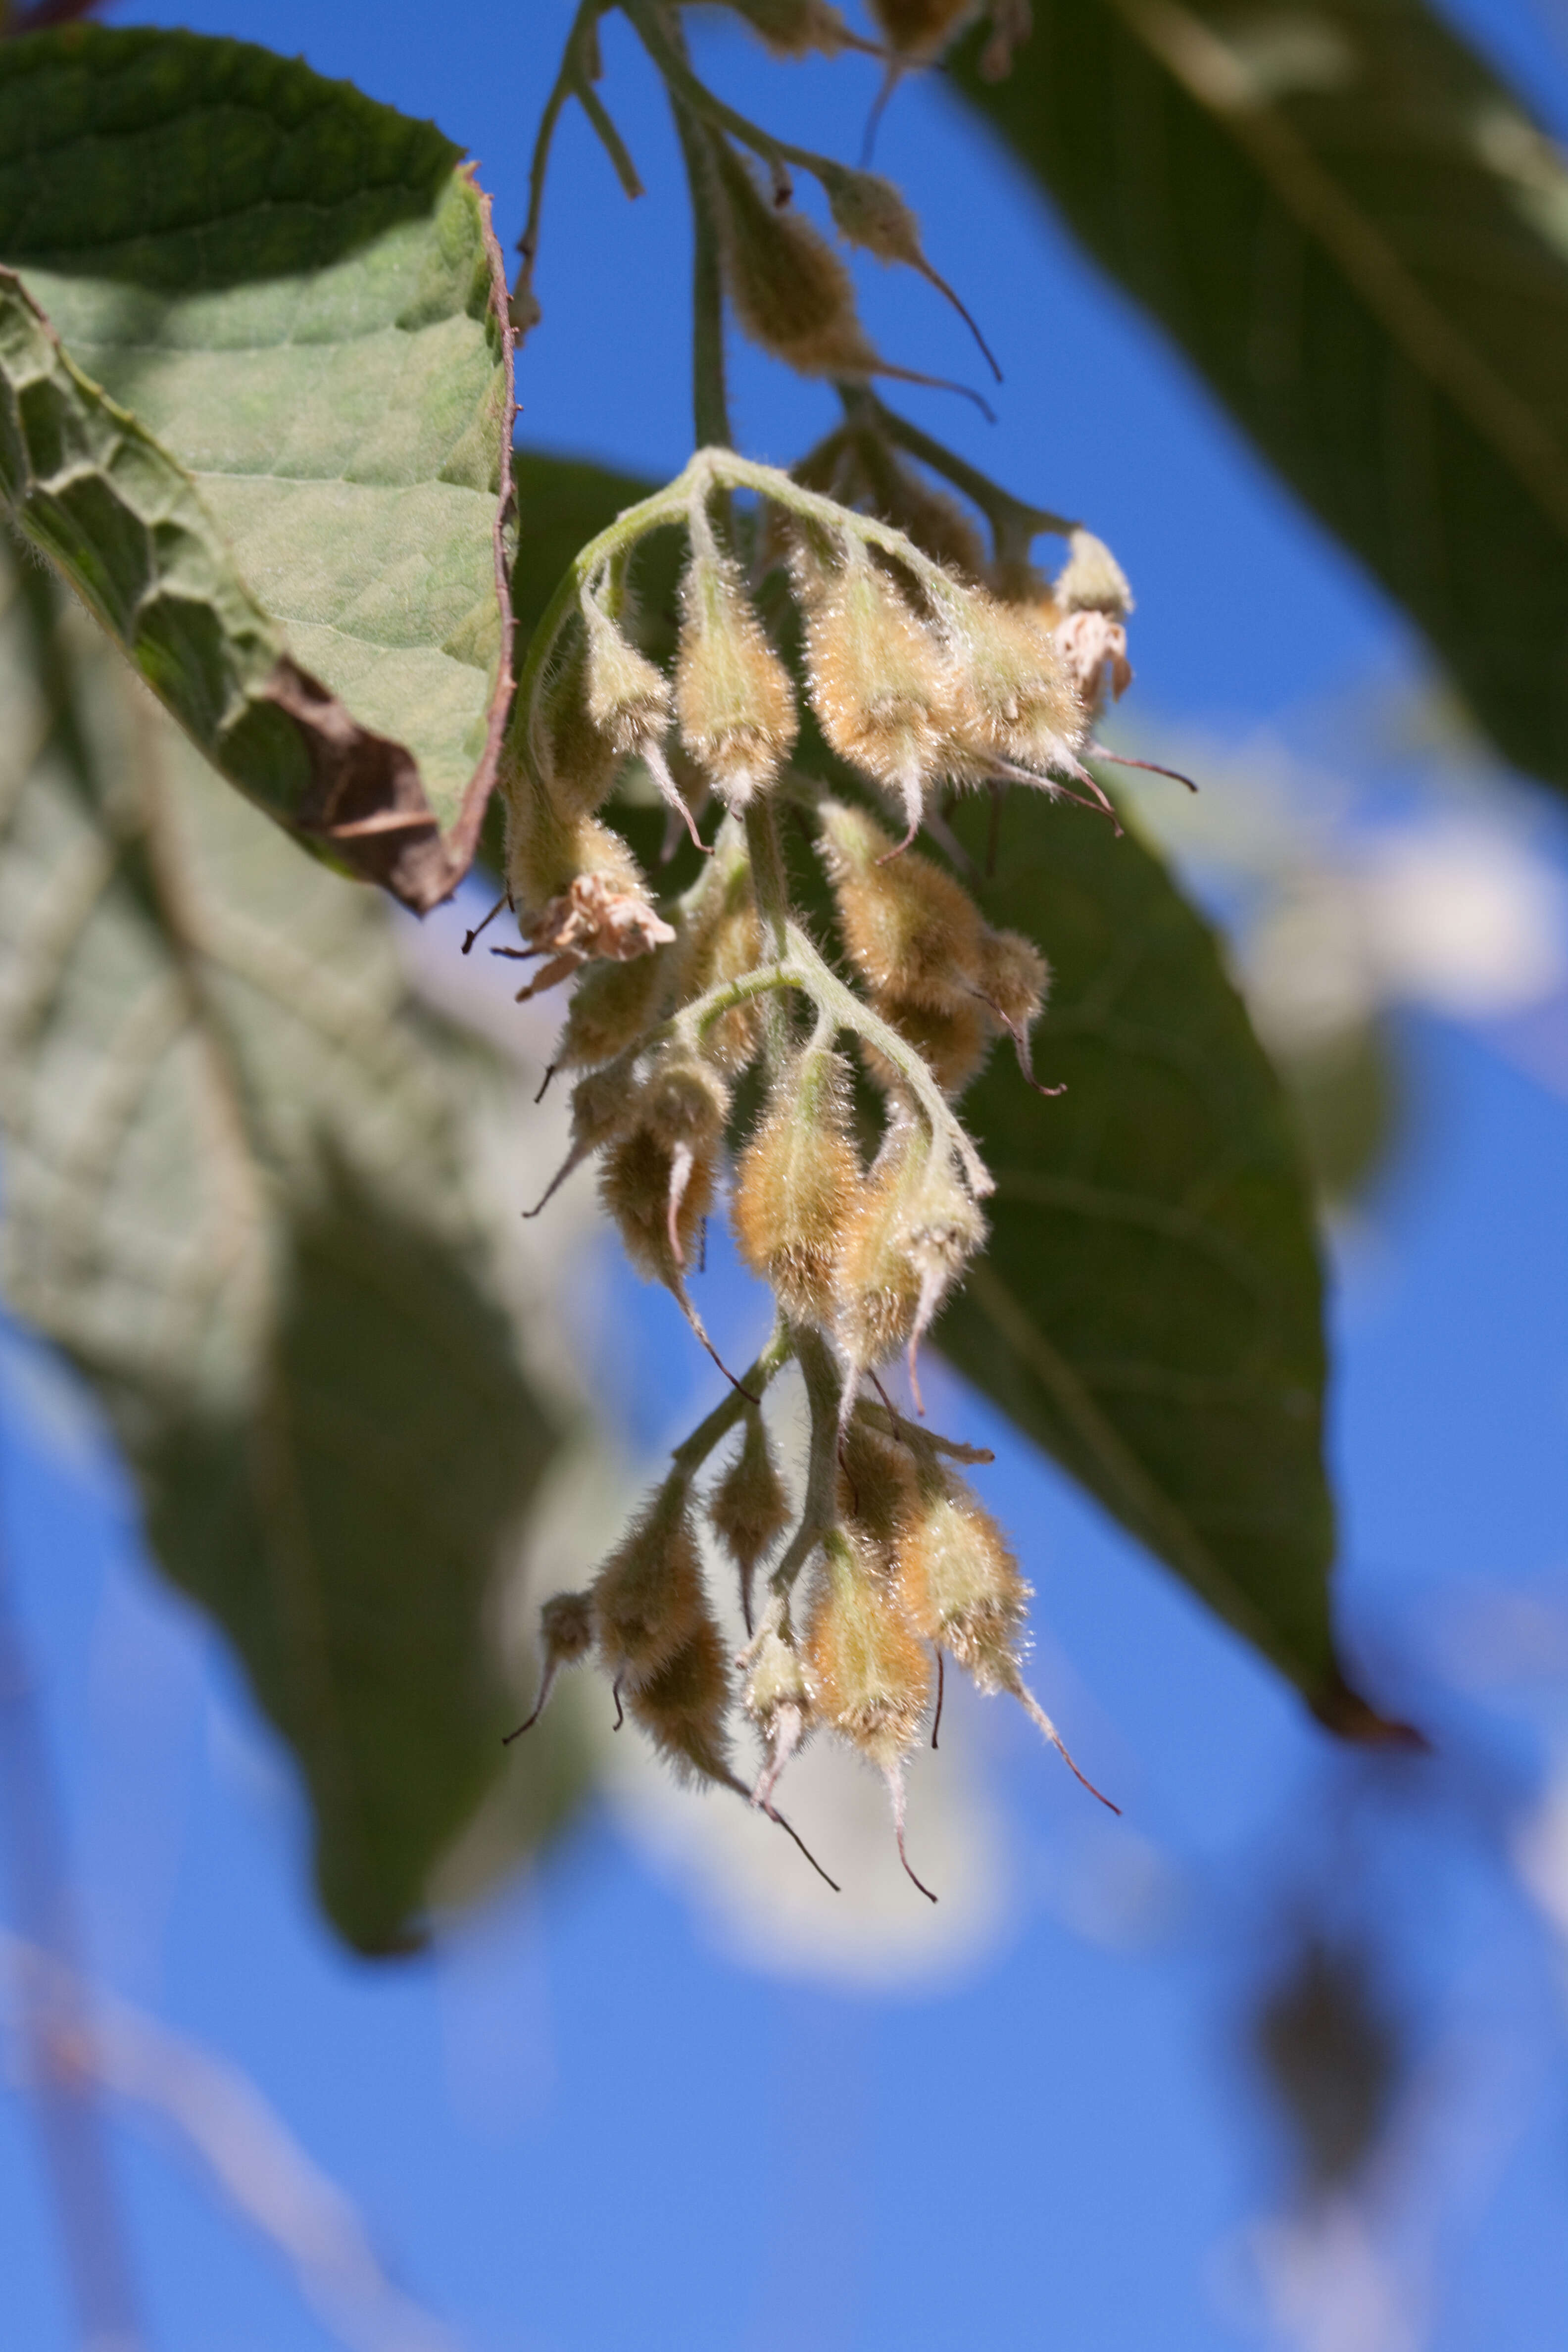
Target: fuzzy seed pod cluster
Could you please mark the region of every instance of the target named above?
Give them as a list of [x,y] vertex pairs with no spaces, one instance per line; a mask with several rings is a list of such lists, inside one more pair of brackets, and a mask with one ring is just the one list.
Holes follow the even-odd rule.
[[[992,924],[952,867],[912,845],[936,790],[1069,775],[1125,646],[1126,583],[1107,551],[1080,532],[1053,591],[1029,576],[1012,601],[987,586],[973,529],[889,449],[872,465],[861,426],[821,457],[826,480],[852,488],[856,507],[752,467],[731,481],[711,455],[694,462],[683,502],[650,500],[650,529],[681,520],[689,546],[668,673],[638,640],[631,587],[632,527],[582,562],[521,698],[505,762],[510,894],[534,973],[523,994],[576,975],[552,1063],[572,1078],[572,1148],[558,1178],[594,1159],[600,1199],[637,1272],[668,1286],[712,1354],[691,1293],[725,1195],[740,1258],[772,1291],[777,1323],[766,1351],[677,1452],[675,1468],[584,1591],[558,1596],[544,1612],[541,1706],[562,1667],[593,1653],[626,1712],[682,1775],[749,1793],[731,1759],[736,1688],[762,1748],[752,1801],[777,1822],[773,1794],[791,1756],[819,1728],[847,1742],[888,1780],[902,1853],[904,1764],[940,1701],[942,1657],[1019,1700],[1054,1738],[1019,1665],[1026,1588],[1002,1535],[951,1465],[959,1449],[899,1417],[879,1378],[902,1352],[918,1409],[918,1349],[984,1238],[988,1175],[953,1107],[999,1037],[1011,1037],[1025,1072],[1049,974],[1030,940]],[[828,330],[838,266],[767,207],[748,170],[735,165],[732,274],[743,266],[802,340]],[[694,880],[658,897],[609,818],[617,778],[636,761],[699,842]],[[810,1424],[805,1461],[782,1468],[763,1410],[767,1381],[793,1358],[805,1381]],[[817,858],[833,907],[834,938],[819,940],[792,905],[789,850]],[[786,529],[745,535],[730,498],[759,478]],[[707,1541],[734,1575],[738,1624],[727,1638],[703,1572]],[[746,548],[788,548],[766,603]],[[860,241],[904,233],[861,189]],[[738,1443],[704,1489],[700,1465],[735,1432]],[[824,779],[802,757],[816,742],[839,764]],[[909,533],[861,507],[901,503]],[[771,627],[786,596],[799,627]],[[738,1687],[730,1644],[747,1635]]]

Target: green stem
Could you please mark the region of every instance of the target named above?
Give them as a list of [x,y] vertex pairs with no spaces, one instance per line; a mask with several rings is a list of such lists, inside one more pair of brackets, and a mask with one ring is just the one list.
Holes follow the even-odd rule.
[[788,926],[787,945],[791,961],[801,971],[800,986],[838,1026],[860,1036],[895,1067],[923,1113],[934,1139],[945,1144],[958,1160],[971,1191],[978,1200],[994,1191],[994,1184],[974,1144],[963,1129],[918,1051],[837,976],[805,931],[793,922]]
[[[584,61],[587,44],[597,20],[606,10],[612,0],[582,0],[563,47],[560,68],[542,114],[531,163],[529,212],[519,247],[523,261],[521,287],[530,287],[537,252],[545,183],[554,132],[568,97],[582,94],[589,86]],[[618,134],[610,151],[619,171],[621,166],[615,149],[619,146]],[[640,184],[628,194],[640,194]]]
[[678,1475],[688,1479],[749,1409],[749,1400],[759,1398],[775,1374],[796,1350],[796,1335],[781,1317],[759,1357],[742,1376],[739,1384],[671,1454]]
[[675,100],[695,116],[729,133],[768,163],[785,161],[813,175],[828,193],[859,176],[833,159],[780,139],[758,126],[716,96],[697,76],[663,24],[656,0],[620,0],[621,5]]
[[786,1604],[795,1581],[817,1546],[837,1524],[838,1424],[842,1395],[841,1371],[830,1348],[819,1330],[803,1328],[795,1333],[795,1350],[807,1392],[811,1428],[806,1489],[801,1520],[790,1543],[770,1579],[770,1589],[780,1604]]
[[693,222],[692,332],[694,436],[698,448],[729,447],[731,438],[727,399],[723,314],[723,293],[710,155],[702,125],[671,92],[671,107],[686,167]]

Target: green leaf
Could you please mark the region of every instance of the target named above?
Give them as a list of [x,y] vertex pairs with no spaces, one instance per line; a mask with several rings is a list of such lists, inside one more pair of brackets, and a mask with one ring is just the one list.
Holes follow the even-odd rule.
[[[995,1180],[990,1246],[938,1325],[938,1343],[963,1371],[1222,1616],[1295,1681],[1323,1721],[1355,1737],[1387,1730],[1346,1685],[1335,1653],[1329,1600],[1335,1520],[1321,1451],[1325,1368],[1321,1277],[1308,1181],[1279,1082],[1224,971],[1215,940],[1151,850],[1096,815],[1016,790],[1005,802],[995,878],[977,889],[990,919],[1037,940],[1054,969],[1049,1010],[1035,1032],[1034,1066],[1042,1082],[1067,1091],[1045,1100],[999,1048],[963,1106]],[[985,855],[985,816],[971,803],[957,823],[977,860]]]
[[492,780],[510,681],[503,484],[512,412],[504,275],[484,198],[441,134],[258,47],[184,34],[74,28],[0,44],[0,482],[25,532],[58,563],[210,760],[268,814],[321,853],[423,908],[447,895],[469,863]]
[[[499,1739],[511,1707],[495,1652],[494,1587],[556,1439],[551,1418],[521,1370],[464,1179],[468,1117],[489,1077],[476,1047],[422,1011],[403,981],[385,903],[308,861],[212,774],[40,567],[4,570],[0,595],[0,1113],[5,1142],[4,1276],[10,1305],[64,1350],[104,1403],[140,1487],[155,1558],[222,1625],[303,1772],[315,1814],[318,1883],[331,1917],[358,1948],[384,1951],[416,1936],[431,1869],[507,1763]],[[558,1811],[570,1795],[569,1733],[547,1722],[528,1761]]]
[[1048,191],[1089,251],[1173,336],[1263,453],[1419,625],[1506,757],[1561,786],[1568,779],[1568,166],[1513,93],[1419,0],[1258,0],[1240,11],[1225,0],[1034,0],[1034,30],[1003,81],[983,80],[974,40],[955,59],[957,82]]

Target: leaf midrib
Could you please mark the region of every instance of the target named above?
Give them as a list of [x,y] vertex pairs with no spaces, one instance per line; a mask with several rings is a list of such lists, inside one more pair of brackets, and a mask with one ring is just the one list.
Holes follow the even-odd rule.
[[1447,396],[1510,467],[1568,538],[1568,459],[1526,404],[1469,341],[1457,331],[1412,274],[1396,249],[1365,216],[1274,103],[1246,81],[1241,65],[1216,34],[1176,0],[1105,0],[1139,40],[1156,56],[1184,90],[1243,148],[1280,204],[1329,250],[1397,348]]

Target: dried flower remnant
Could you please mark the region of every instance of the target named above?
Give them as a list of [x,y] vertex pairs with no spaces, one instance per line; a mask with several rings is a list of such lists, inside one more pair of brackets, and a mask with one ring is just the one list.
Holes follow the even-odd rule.
[[1061,614],[1053,635],[1082,707],[1086,723],[1096,717],[1103,705],[1108,682],[1112,698],[1119,699],[1134,677],[1127,655],[1126,619],[1133,608],[1133,599],[1124,573],[1104,543],[1084,530],[1072,533],[1068,562],[1055,583],[1054,599]]
[[526,931],[531,953],[547,958],[536,976],[518,992],[520,1003],[557,984],[585,962],[599,958],[619,962],[648,955],[655,948],[672,941],[676,934],[639,893],[618,885],[614,877],[599,873],[577,876],[563,893],[547,902]]

